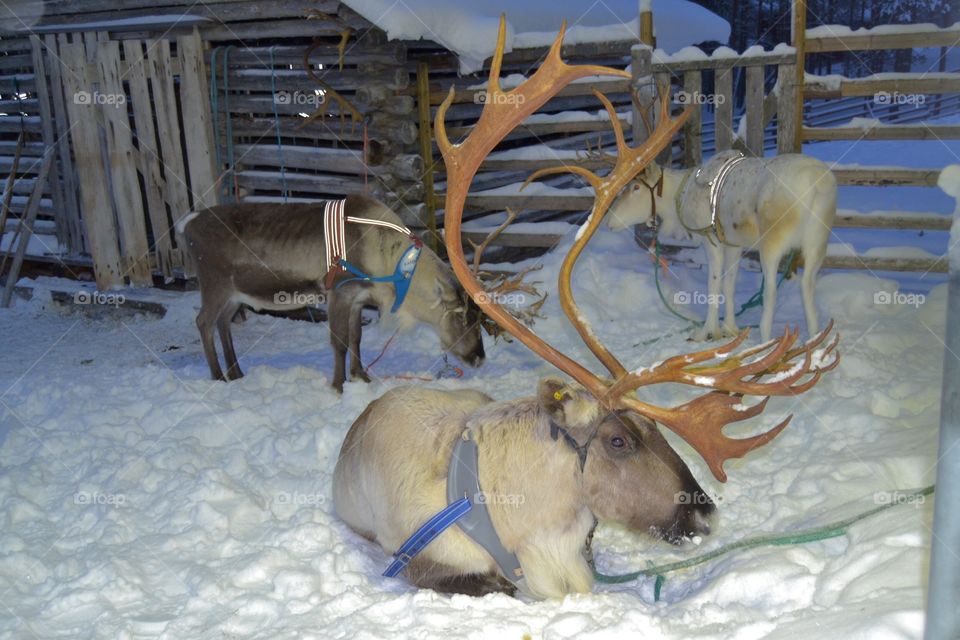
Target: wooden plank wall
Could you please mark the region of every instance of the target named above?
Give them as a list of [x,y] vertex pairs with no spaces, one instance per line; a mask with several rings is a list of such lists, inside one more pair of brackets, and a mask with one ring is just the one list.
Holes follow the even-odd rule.
[[[496,217],[488,217],[502,212],[508,207],[520,214],[520,220],[531,221],[560,219],[575,220],[585,215],[592,203],[592,196],[575,196],[568,194],[490,194],[485,191],[523,182],[535,169],[573,162],[576,154],[584,154],[589,147],[610,147],[614,141],[610,120],[596,117],[604,108],[592,92],[593,88],[600,90],[611,100],[630,140],[631,100],[627,80],[610,79],[588,83],[578,83],[568,86],[541,108],[535,119],[520,125],[493,152],[523,150],[538,152],[538,158],[497,159],[494,155],[484,163],[474,180],[465,207],[464,221],[481,220],[481,226],[495,226]],[[411,58],[427,61],[429,68],[429,119],[432,124],[437,108],[452,86],[455,90],[453,103],[447,111],[446,124],[447,133],[454,141],[466,134],[479,118],[486,94],[483,88],[470,88],[485,85],[489,72],[489,59],[481,72],[461,77],[456,59],[441,49],[422,44],[415,48],[411,45]],[[632,42],[614,42],[564,46],[563,55],[566,62],[599,64],[622,68],[629,64]],[[505,55],[501,75],[503,87],[510,87],[510,75],[529,76],[537,67],[547,49],[519,49]],[[438,223],[442,227],[443,196],[447,178],[436,146],[431,152],[435,161],[433,176]],[[578,177],[562,175],[543,181],[548,185],[561,189],[581,187],[585,183]],[[497,240],[494,246],[518,248],[517,239],[508,233]],[[602,160],[579,160],[579,164],[605,171]],[[543,241],[527,236],[528,246],[543,249]],[[463,236],[468,239],[482,238],[467,231]],[[564,112],[577,112],[574,116],[563,117]],[[547,114],[545,120],[538,114]]]
[[197,71],[202,65],[202,42],[196,29],[173,40],[167,38],[117,41],[106,32],[59,33],[45,43],[44,65],[59,70],[58,79],[49,88],[62,99],[53,101],[53,112],[63,111],[55,121],[58,134],[70,143],[60,156],[69,159],[78,186],[79,206],[89,255],[98,285],[104,289],[121,285],[152,286],[154,272],[170,279],[183,264],[181,252],[177,249],[173,226],[195,206],[210,206],[215,200],[208,94],[204,79]]
[[[64,254],[97,263],[98,281],[110,286],[124,282],[149,285],[151,275],[178,276],[184,263],[170,227],[189,209],[235,198],[260,201],[317,200],[364,192],[385,200],[412,224],[420,225],[424,206],[412,75],[403,43],[387,43],[385,35],[337,0],[280,0],[268,4],[245,0],[210,0],[201,4],[178,0],[132,0],[121,5],[107,0],[49,0],[39,4],[0,10],[0,103],[16,80],[23,89],[15,120],[0,115],[0,171],[5,154],[11,163],[22,110],[30,135],[21,166],[29,166],[47,141],[57,146],[57,176],[42,203],[41,212],[66,240],[60,247]],[[86,89],[125,94],[124,108],[107,110],[104,104],[85,111],[72,104],[74,93]],[[342,119],[342,107],[326,93],[326,115],[306,119],[316,105],[301,103],[329,86],[358,110],[359,122]],[[46,66],[48,96],[40,101],[32,76],[36,61]],[[13,211],[25,203],[31,184],[19,181]],[[84,57],[68,64],[60,63],[59,47]],[[304,53],[313,48],[307,62],[327,86],[320,85],[306,72]],[[61,135],[79,121],[86,131]],[[345,31],[349,33],[342,56],[337,47]],[[33,50],[25,31],[36,33]],[[228,157],[236,161],[231,173],[225,161]],[[210,60],[218,61],[212,78]]]
[[[0,38],[0,173],[5,179],[11,170],[18,137],[22,129],[26,136],[11,199],[11,216],[6,225],[6,231],[12,231],[23,213],[42,163],[42,155],[45,148],[54,143],[55,138],[48,94],[41,96],[38,86],[45,88],[45,83],[38,83],[34,71],[37,66],[37,51],[27,35]],[[47,235],[40,239],[51,253],[56,253],[63,247],[83,247],[83,239],[78,220],[61,219],[62,207],[55,207],[55,193],[58,204],[63,202],[63,191],[50,189],[50,184],[58,184],[59,180],[48,180],[43,189],[38,211],[41,226],[45,221],[57,230],[54,236]],[[51,169],[51,175],[59,179],[60,172],[55,164]]]

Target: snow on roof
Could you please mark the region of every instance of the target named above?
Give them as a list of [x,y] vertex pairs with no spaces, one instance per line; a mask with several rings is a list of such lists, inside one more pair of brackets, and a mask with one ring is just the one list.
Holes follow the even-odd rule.
[[[507,13],[506,52],[520,48],[546,46],[552,42],[564,18],[569,23],[565,43],[576,43],[633,40],[638,38],[639,0],[607,0],[597,3],[586,3],[573,0],[484,0],[480,2],[451,2],[447,0],[344,0],[346,4],[387,33],[389,39],[410,40],[426,39],[434,41],[459,55],[461,73],[472,73],[482,68],[484,60],[492,55],[496,40],[500,13]],[[686,0],[654,3],[653,14],[658,48],[672,53],[686,46],[708,41],[727,42],[730,32],[730,24],[707,9]]]

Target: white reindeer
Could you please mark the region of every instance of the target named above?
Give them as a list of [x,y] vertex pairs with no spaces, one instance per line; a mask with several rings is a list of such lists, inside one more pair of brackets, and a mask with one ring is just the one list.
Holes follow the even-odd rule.
[[744,248],[758,250],[764,279],[761,336],[764,341],[770,339],[775,306],[777,271],[781,260],[790,250],[799,249],[804,259],[801,286],[808,333],[813,336],[819,329],[814,294],[815,279],[823,260],[836,211],[837,182],[828,166],[819,160],[799,154],[786,154],[768,158],[747,158],[737,151],[726,151],[716,155],[703,166],[686,170],[662,168],[653,163],[624,191],[612,207],[607,218],[610,228],[623,229],[630,225],[650,222],[654,215],[659,217],[658,236],[695,239],[704,244],[708,255],[709,281],[709,305],[705,324],[692,335],[695,340],[715,339],[721,336],[718,316],[721,285],[726,309],[721,335],[736,335],[734,293],[740,258]]

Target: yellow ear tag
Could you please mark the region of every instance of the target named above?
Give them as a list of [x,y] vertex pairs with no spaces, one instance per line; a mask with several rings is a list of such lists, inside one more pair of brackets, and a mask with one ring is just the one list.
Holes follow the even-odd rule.
[[566,396],[567,395],[560,391],[555,391],[554,396],[555,400],[560,401],[564,400]]

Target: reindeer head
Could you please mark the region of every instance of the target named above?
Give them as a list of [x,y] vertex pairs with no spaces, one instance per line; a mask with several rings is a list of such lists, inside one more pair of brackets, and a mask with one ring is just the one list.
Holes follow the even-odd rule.
[[670,446],[653,421],[626,410],[609,411],[591,394],[576,384],[568,384],[557,378],[544,378],[538,385],[538,403],[549,418],[551,430],[563,429],[564,436],[574,439],[582,457],[583,489],[585,501],[595,515],[603,520],[617,522],[676,544],[691,536],[710,533],[709,519],[716,507],[697,482],[686,464]]
[[[732,438],[721,433],[724,426],[761,414],[770,395],[794,395],[812,388],[838,361],[835,338],[814,357],[814,352],[832,330],[832,323],[808,342],[794,348],[799,332],[790,329],[773,341],[735,353],[748,336],[746,331],[726,345],[673,357],[651,366],[630,371],[604,346],[585,319],[573,298],[571,280],[574,266],[620,191],[648,166],[686,121],[688,110],[672,119],[667,91],[660,96],[662,118],[645,143],[635,148],[628,147],[612,105],[602,94],[596,93],[610,113],[618,151],[615,168],[603,179],[583,167],[567,166],[537,171],[531,178],[568,171],[583,177],[595,190],[594,207],[561,266],[558,287],[562,310],[585,343],[611,375],[603,378],[547,343],[487,296],[466,262],[461,242],[461,221],[469,184],[486,156],[515,127],[575,79],[596,75],[631,78],[627,71],[593,65],[568,65],[560,59],[565,23],[542,64],[528,80],[510,91],[502,91],[499,81],[505,38],[505,19],[501,18],[497,47],[491,65],[487,100],[476,126],[460,144],[451,143],[445,131],[445,115],[453,99],[453,89],[437,110],[435,121],[436,138],[449,176],[445,207],[445,242],[454,272],[466,290],[486,314],[534,352],[580,383],[608,411],[624,411],[662,424],[683,438],[702,456],[717,479],[725,482],[724,460],[741,457],[770,441],[789,423],[791,415],[767,432],[747,438]],[[711,391],[675,408],[665,408],[638,399],[638,388],[667,382],[702,387]],[[752,405],[745,404],[744,395],[763,396],[764,400]]]

